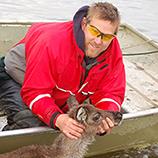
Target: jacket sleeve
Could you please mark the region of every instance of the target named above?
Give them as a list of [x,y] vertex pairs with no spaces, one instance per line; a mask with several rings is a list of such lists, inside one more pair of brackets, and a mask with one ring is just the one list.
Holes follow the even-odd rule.
[[48,45],[50,44],[42,37],[40,37],[40,33],[37,34],[29,36],[30,35],[26,36],[25,40],[26,62],[26,71],[24,81],[21,92],[21,95],[25,103],[32,111],[35,114],[45,123],[49,126],[54,127],[55,122],[57,117],[58,116],[62,113],[63,113],[60,108],[56,105],[54,101],[53,96],[51,96],[54,87],[55,87],[56,83],[54,78],[55,74],[55,58],[53,57],[51,48]]
[[92,104],[96,106],[98,108],[105,110],[116,111],[120,111],[122,103],[123,103],[125,92],[125,87],[126,83],[124,66],[122,60],[123,59],[119,60],[115,66],[115,68],[107,75],[109,76],[105,76],[102,81],[99,85],[98,88],[94,94],[90,97]]

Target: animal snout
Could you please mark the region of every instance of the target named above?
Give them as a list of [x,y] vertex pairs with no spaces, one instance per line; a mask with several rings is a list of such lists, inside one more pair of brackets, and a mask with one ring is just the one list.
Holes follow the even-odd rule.
[[122,113],[118,112],[116,112],[115,111],[114,116],[115,125],[117,125],[121,122],[123,114],[122,116]]
[[122,120],[122,113],[118,112],[116,112],[115,117],[118,119]]

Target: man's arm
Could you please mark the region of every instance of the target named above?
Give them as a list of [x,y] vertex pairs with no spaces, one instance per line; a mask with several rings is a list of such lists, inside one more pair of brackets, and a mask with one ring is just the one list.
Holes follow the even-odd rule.
[[[125,71],[124,66],[122,62],[122,60],[120,60],[117,64],[115,70],[111,72],[109,76],[104,78],[100,84],[97,91],[90,97],[92,104],[99,108],[103,110],[116,111],[120,111],[122,103],[123,103],[125,92],[126,79],[125,78]],[[103,133],[110,132],[113,127],[114,127],[114,123],[108,118],[106,118],[103,122],[102,126],[99,127],[98,132],[99,133]]]
[[29,36],[29,34],[25,40],[26,46],[26,70],[24,82],[22,88],[21,94],[24,102],[32,111],[35,114],[45,123],[49,126],[51,127],[60,129],[64,134],[70,138],[74,138],[75,139],[80,137],[84,129],[84,127],[71,118],[66,114],[64,114],[62,110],[56,104],[54,99],[52,95],[52,92],[56,85],[56,80],[57,74],[55,73],[56,65],[56,61],[51,48],[46,45],[51,41],[47,42],[45,38],[44,40],[38,40],[42,38],[39,32],[38,36],[36,35]]

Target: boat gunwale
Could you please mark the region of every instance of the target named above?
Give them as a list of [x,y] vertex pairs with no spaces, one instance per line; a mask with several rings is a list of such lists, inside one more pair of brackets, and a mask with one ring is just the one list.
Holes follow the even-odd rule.
[[[146,41],[149,41],[147,42],[158,49],[158,44],[156,40],[155,42],[152,38],[141,32],[137,29],[131,25],[124,22],[120,24],[120,28],[122,27],[126,29],[126,28],[135,34],[139,35],[138,36]],[[43,22],[64,22],[64,20],[68,20],[69,19],[65,19],[63,20],[58,19],[55,21],[56,20],[49,21],[51,20],[43,20],[39,21],[41,20],[27,21],[0,21],[0,26],[6,25],[10,26],[8,25],[14,25],[14,26],[18,25],[25,26],[30,25],[34,23]]]
[[[0,137],[16,136],[25,135],[34,134],[41,133],[50,132],[54,133],[58,133],[60,131],[57,131],[49,127],[34,127],[32,128],[20,129],[8,131],[1,131],[0,133]],[[123,114],[123,120],[137,119],[138,118],[145,117],[158,114],[158,108],[151,108],[153,109],[143,110],[145,111],[140,111],[132,113]]]
[[137,29],[131,25],[124,22],[125,23],[121,23],[120,27],[124,27],[124,29],[128,29],[129,30],[133,33],[137,35],[139,37],[146,41],[154,47],[156,47],[158,50],[158,42],[152,39],[152,38],[145,34],[141,32]]
[[51,128],[47,127],[34,127],[30,128],[20,129],[5,131],[1,131],[0,134],[0,138],[3,137],[10,137],[17,136],[35,134],[40,134],[49,132],[50,133],[57,133],[60,131],[57,131]]

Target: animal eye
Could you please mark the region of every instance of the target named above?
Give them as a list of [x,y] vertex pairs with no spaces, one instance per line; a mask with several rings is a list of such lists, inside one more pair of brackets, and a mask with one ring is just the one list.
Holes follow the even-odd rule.
[[101,118],[101,114],[98,112],[96,113],[95,114],[93,118],[93,121],[97,121]]

